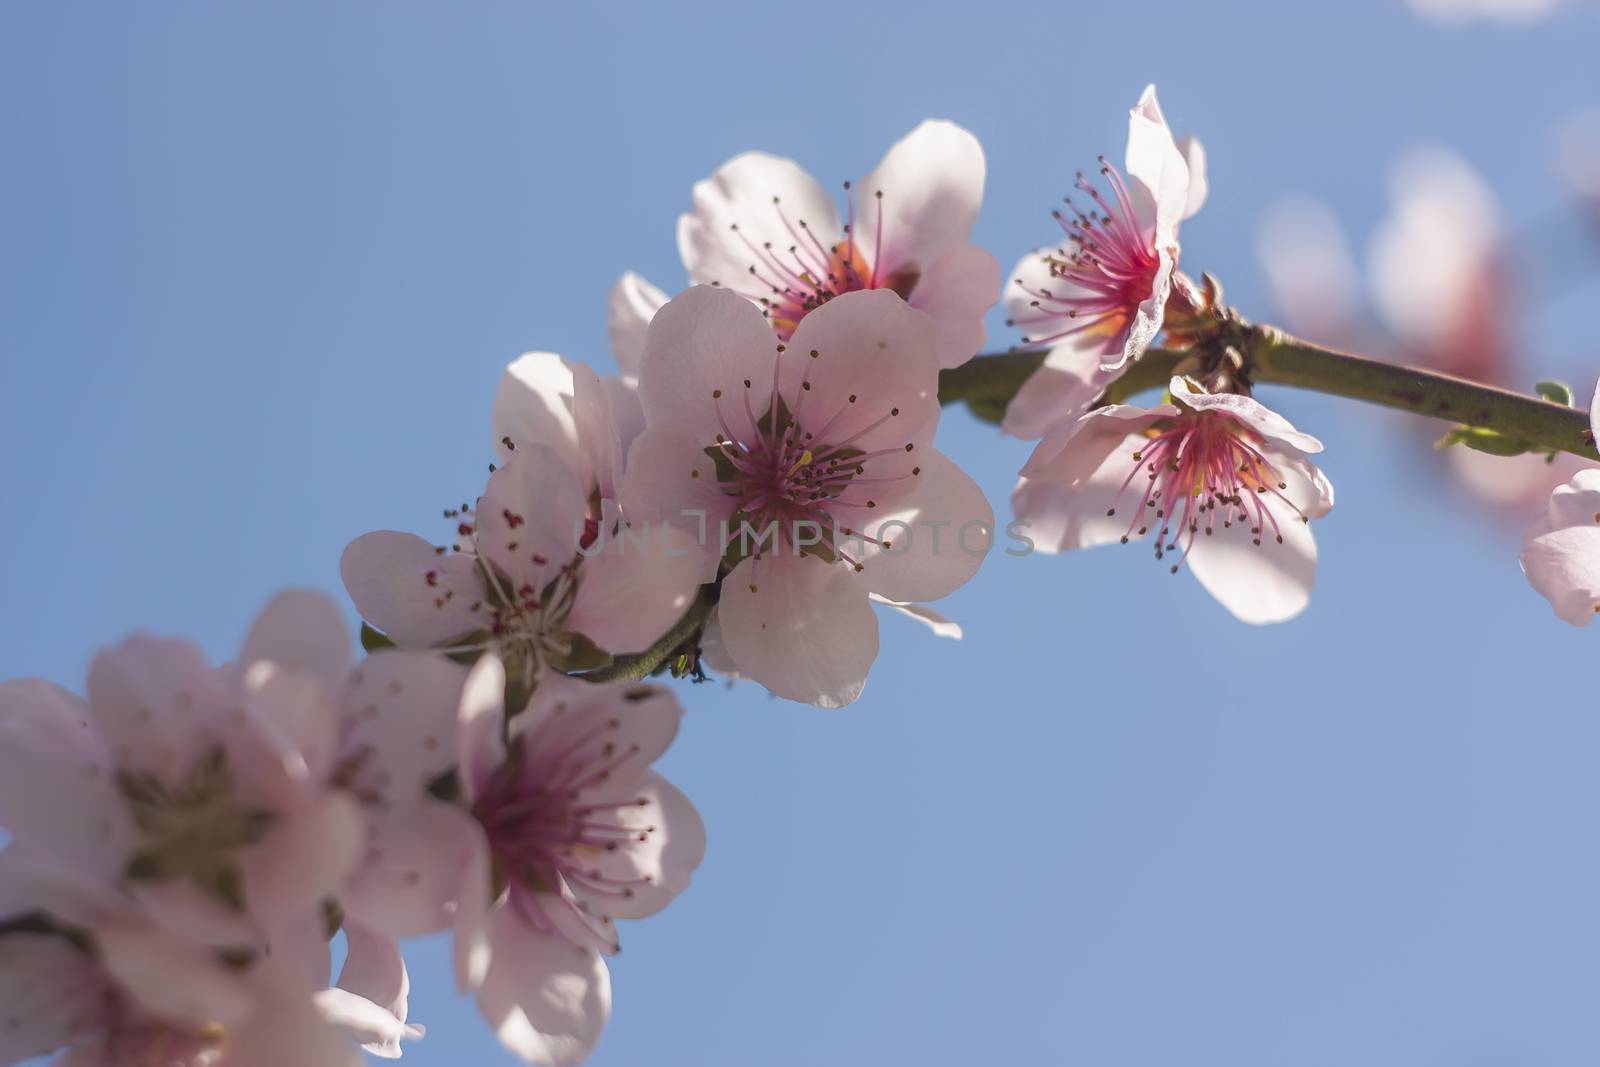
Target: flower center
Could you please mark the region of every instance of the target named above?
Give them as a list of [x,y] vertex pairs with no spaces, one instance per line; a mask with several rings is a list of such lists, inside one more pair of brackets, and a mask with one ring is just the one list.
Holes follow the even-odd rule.
[[[646,844],[659,831],[649,815],[650,799],[639,796],[618,800],[586,798],[590,790],[603,790],[619,767],[639,754],[639,744],[620,740],[621,720],[610,717],[573,737],[551,738],[552,726],[562,721],[560,705],[531,735],[514,739],[505,762],[496,770],[473,806],[473,814],[485,831],[498,876],[510,888],[512,905],[526,922],[545,934],[557,929],[545,907],[567,908],[601,945],[615,942],[610,917],[593,910],[595,903],[632,898],[638,888],[651,882],[651,875],[628,876],[604,869],[607,856]],[[635,690],[628,699],[647,697],[650,690]]]
[[261,840],[276,819],[269,810],[251,807],[236,796],[228,751],[219,744],[197,757],[185,781],[173,784],[149,772],[118,770],[116,780],[142,838],[142,847],[130,858],[125,874],[131,880],[167,881],[182,878],[235,910],[244,909],[242,875],[235,859],[236,852]]
[[[574,636],[565,628],[576,598],[581,555],[561,565],[553,578],[538,589],[528,582],[519,583],[501,572],[482,551],[477,536],[478,517],[468,505],[444,512],[447,518],[458,519],[457,533],[475,563],[483,595],[467,606],[470,613],[483,621],[481,630],[444,650],[450,652],[472,652],[495,648],[508,663],[524,665],[526,678],[537,678],[542,666],[551,660],[564,660],[574,652]],[[598,537],[598,521],[590,518],[580,539],[580,548],[587,549]],[[513,531],[525,524],[525,517],[507,510],[500,517]],[[435,599],[438,608],[455,596],[455,591],[441,588]],[[437,571],[428,571],[424,577],[429,586],[439,588],[441,579]],[[548,567],[550,560],[534,553],[530,558],[536,568]],[[505,544],[508,551],[517,552],[523,548],[514,539]]]
[[1181,548],[1183,555],[1169,568],[1175,574],[1198,537],[1212,535],[1218,523],[1226,529],[1237,523],[1248,527],[1254,545],[1261,546],[1264,537],[1283,543],[1279,522],[1266,502],[1274,498],[1293,510],[1303,522],[1309,520],[1284,494],[1287,484],[1262,450],[1264,439],[1233,417],[1213,413],[1191,412],[1155,424],[1146,430],[1147,442],[1131,453],[1132,465],[1107,516],[1113,515],[1142,471],[1146,482],[1121,543],[1156,528],[1155,553],[1157,560]]
[[1119,171],[1102,156],[1100,172],[1113,192],[1109,201],[1079,172],[1075,187],[1092,201],[1086,212],[1069,196],[1064,198],[1068,211],[1052,211],[1067,237],[1062,247],[1043,257],[1052,278],[1061,280],[1062,286],[1029,288],[1021,278],[1018,283],[1030,296],[1033,313],[1012,321],[1029,332],[1022,340],[1029,343],[1050,343],[1071,335],[1085,332],[1114,337],[1124,332],[1141,302],[1149,298],[1160,265],[1153,232],[1140,226],[1130,190]]
[[[893,405],[856,431],[836,436],[835,429],[846,415],[870,402],[850,393],[836,412],[808,412],[806,401],[811,391],[811,371],[820,354],[812,350],[793,412],[777,389],[777,374],[763,414],[758,417],[751,400],[752,382],[746,378],[737,388],[742,400],[744,420],[729,419],[727,406],[733,402],[725,389],[712,390],[721,429],[714,445],[704,450],[714,463],[719,488],[737,502],[730,520],[726,558],[730,565],[747,556],[761,557],[762,552],[810,555],[829,563],[842,561],[860,572],[863,564],[843,549],[848,540],[889,546],[870,535],[836,521],[841,509],[878,509],[880,495],[898,494],[921,469],[885,477],[869,476],[868,465],[883,457],[913,452],[914,443],[866,451],[857,442],[901,414]],[[735,431],[734,424],[750,427],[744,432]]]
[[[842,293],[870,289],[887,288],[908,300],[921,275],[914,266],[885,273],[869,260],[855,238],[854,195],[850,183],[846,182],[847,220],[842,233],[825,242],[803,218],[791,219],[777,196],[772,197],[772,207],[790,240],[787,245],[766,240],[758,245],[735,223],[730,226],[752,256],[748,269],[753,291],[738,286],[734,289],[759,304],[782,340],[788,342],[803,316]],[[879,205],[875,244],[881,260],[883,245],[882,190],[873,193]]]

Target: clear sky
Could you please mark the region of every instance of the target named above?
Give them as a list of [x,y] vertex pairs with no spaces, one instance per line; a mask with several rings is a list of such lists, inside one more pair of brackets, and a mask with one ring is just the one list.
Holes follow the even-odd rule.
[[[604,295],[624,268],[680,285],[672,228],[694,181],[748,147],[795,156],[827,183],[859,175],[922,117],[954,118],[982,138],[991,166],[978,237],[1006,265],[1051,234],[1049,207],[1099,152],[1121,156],[1128,106],[1154,80],[1175,128],[1200,134],[1211,153],[1211,200],[1185,230],[1184,267],[1216,271],[1246,315],[1270,316],[1251,242],[1265,204],[1289,193],[1322,197],[1360,238],[1382,214],[1388,162],[1419,139],[1455,146],[1487,176],[1515,221],[1566,233],[1547,148],[1555,120],[1600,100],[1593,7],[1531,27],[1436,27],[1396,3],[1229,3],[551,4],[533,3],[13,3],[0,10],[0,638],[0,677],[39,673],[78,688],[91,651],[135,628],[194,635],[219,659],[233,652],[256,608],[285,583],[340,592],[336,564],[346,541],[373,527],[434,531],[439,511],[480,491],[490,457],[488,410],[502,365],[524,350],[549,349],[606,366]],[[1059,558],[996,558],[946,605],[969,633],[956,645],[892,617],[865,697],[835,713],[773,701],[755,687],[683,686],[690,716],[664,769],[700,806],[711,848],[691,890],[661,917],[627,928],[613,969],[617,1008],[595,1065],[1058,1064],[1091,1067],[1579,1067],[1600,1062],[1600,784],[1593,634],[1565,628],[1524,584],[1516,563],[1517,527],[1460,506],[1416,435],[1390,416],[1279,389],[1261,396],[1325,442],[1339,507],[1317,527],[1323,566],[1309,613],[1278,629],[1252,630],[1132,547]],[[1527,330],[1530,373],[1568,373],[1585,396],[1600,364],[1594,329],[1598,256],[1575,240],[1535,249]],[[510,1062],[449,982],[441,941],[415,947],[413,1014],[431,1033],[407,1058],[420,1066]],[[1001,510],[1027,447],[951,410],[940,437]],[[1013,343],[996,315],[992,345]]]

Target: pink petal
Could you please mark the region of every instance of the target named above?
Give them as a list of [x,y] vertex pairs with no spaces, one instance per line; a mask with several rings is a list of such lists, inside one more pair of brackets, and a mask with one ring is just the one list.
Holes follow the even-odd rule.
[[1039,369],[1027,378],[1006,408],[1002,428],[1005,433],[1024,439],[1041,438],[1057,425],[1070,424],[1088,411],[1091,406],[1120,375],[1118,371],[1106,371],[1101,364],[1118,349],[1107,347],[1107,337],[1085,334],[1067,338],[1050,349]]
[[741,673],[759,682],[777,696],[827,708],[844,706],[859,696],[878,650],[877,622],[866,589],[848,567],[802,558],[769,557],[757,565],[747,558],[726,579],[718,609],[724,645]]
[[278,594],[263,609],[252,628],[239,658],[240,666],[247,671],[254,663],[267,662],[285,670],[310,677],[331,692],[338,688],[351,661],[351,636],[338,606],[323,594],[308,590],[291,589]]
[[608,335],[612,357],[625,377],[638,379],[644,354],[647,329],[655,314],[669,299],[662,291],[638,274],[628,270],[613,286],[608,299]]
[[694,184],[692,210],[679,218],[677,233],[679,252],[693,284],[714,284],[755,295],[766,295],[769,289],[749,272],[753,264],[768,283],[782,284],[787,278],[777,275],[760,251],[768,242],[780,252],[804,238],[799,222],[826,248],[834,243],[842,229],[830,196],[794,161],[758,152],[747,152],[727,162],[708,179]]
[[931,448],[920,454],[920,473],[913,478],[915,488],[879,519],[865,518],[859,510],[849,524],[891,544],[887,549],[875,546],[861,558],[863,570],[856,576],[867,590],[895,601],[936,600],[956,590],[974,575],[991,547],[994,533],[994,513],[978,484],[939,451]]
[[1532,587],[1549,601],[1557,616],[1574,625],[1585,626],[1600,608],[1600,509],[1600,469],[1583,469],[1551,495],[1548,508],[1525,532],[1520,562]]
[[101,965],[117,984],[151,1013],[173,1022],[195,1024],[220,1023],[231,1026],[248,1018],[255,1009],[254,999],[243,982],[209,959],[202,951],[153,928],[124,924],[104,924],[93,930]]
[[973,245],[960,245],[948,250],[928,265],[910,297],[911,306],[926,313],[934,322],[937,361],[942,369],[962,365],[981,349],[985,340],[984,315],[998,301],[1000,285],[999,264],[990,253]]
[[977,218],[984,191],[986,167],[982,146],[970,132],[948,121],[926,120],[890,148],[876,168],[863,177],[854,190],[857,208],[854,235],[881,278],[909,269],[925,271],[942,255],[966,243]]
[[87,954],[60,937],[12,934],[0,939],[0,1063],[15,1064],[84,1040],[105,1025],[106,1002],[110,994],[103,976]]
[[593,949],[579,948],[560,936],[541,934],[519,920],[511,908],[500,908],[494,915],[491,936],[493,957],[477,997],[479,1008],[504,1047],[527,1063],[563,1067],[579,1063],[593,1050],[609,1017],[611,1002],[609,976],[604,963]]
[[710,445],[724,423],[732,436],[744,436],[754,431],[739,391],[749,389],[754,410],[763,411],[771,390],[778,343],[762,314],[748,301],[725,289],[697,285],[675,298],[659,310],[647,334],[645,358],[640,377],[640,396],[648,427],[674,424]]
[[390,650],[372,654],[352,671],[340,699],[338,715],[343,756],[350,768],[344,784],[353,792],[385,807],[404,808],[423,799],[428,785],[457,764],[457,711],[468,672],[463,666],[438,655]]
[[392,937],[415,937],[451,926],[453,905],[463,897],[466,873],[477,854],[485,847],[479,825],[460,808],[428,799],[406,809],[368,814],[366,854],[339,898],[347,913],[364,926]]
[[[907,443],[921,448],[931,441],[939,416],[937,364],[932,322],[889,291],[877,290],[845,293],[803,318],[779,364],[781,389],[797,422],[810,432],[827,431],[818,443],[839,444],[849,440],[850,447],[869,452],[885,449],[901,450]],[[912,452],[895,453],[867,463],[874,478],[891,478],[907,473],[919,460]]]
[[302,815],[276,824],[264,840],[242,855],[247,907],[270,927],[281,925],[300,915],[315,914],[325,900],[336,897],[347,876],[355,869],[366,839],[366,824],[353,800],[340,794],[329,794]]
[[708,568],[716,566],[691,533],[658,523],[643,522],[632,528],[624,524],[605,536],[603,545],[594,546],[580,565],[577,597],[567,623],[569,629],[586,635],[600,647],[615,654],[637,653],[650,647],[681,618],[698,591]]
[[483,627],[479,617],[470,608],[484,598],[484,587],[474,559],[469,555],[447,552],[441,555],[434,546],[415,535],[393,531],[376,531],[357,538],[345,550],[340,565],[342,579],[361,617],[402,647],[423,648],[449,641]]
[[626,789],[619,788],[584,798],[586,803],[627,802],[617,810],[617,823],[638,829],[645,838],[618,849],[596,854],[587,868],[611,880],[649,880],[633,885],[629,894],[576,891],[594,914],[623,919],[645,918],[662,910],[689,885],[692,874],[704,858],[706,843],[705,826],[691,802],[672,784],[652,770]]
[[536,598],[563,567],[575,559],[588,516],[588,496],[560,454],[547,446],[520,447],[512,458],[492,475],[478,506],[477,537],[480,550],[519,587],[530,586]]
[[116,789],[111,757],[89,723],[89,707],[77,697],[44,680],[30,679],[0,683],[0,823],[14,841],[47,850],[56,862],[85,877],[111,884],[121,877],[134,832],[124,800]]

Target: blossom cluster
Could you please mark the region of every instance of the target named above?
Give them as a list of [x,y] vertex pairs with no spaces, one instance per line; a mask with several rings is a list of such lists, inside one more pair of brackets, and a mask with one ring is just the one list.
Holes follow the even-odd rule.
[[[1332,510],[1333,488],[1314,460],[1323,446],[1256,398],[1233,314],[1212,279],[1182,272],[1179,228],[1207,198],[1206,155],[1197,139],[1174,137],[1151,86],[1130,111],[1125,157],[1078,177],[1046,245],[1022,257],[1002,287],[998,262],[970,241],[983,195],[986,162],[976,138],[951,122],[923,122],[837,200],[794,162],[755,151],[735,157],[694,188],[676,234],[688,284],[674,297],[630,272],[609,293],[613,376],[551,352],[527,353],[507,366],[490,409],[491,474],[471,503],[447,510],[442,539],[383,529],[357,536],[342,554],[341,579],[362,620],[361,657],[339,607],[317,592],[287,591],[269,602],[234,660],[218,666],[188,641],[140,634],[94,657],[82,697],[38,679],[0,684],[0,1063],[65,1049],[65,1063],[334,1065],[397,1055],[424,1030],[409,1018],[403,940],[448,931],[457,979],[506,1049],[529,1064],[576,1064],[594,1048],[608,1019],[619,922],[655,916],[687,888],[706,850],[706,831],[692,802],[652,767],[673,742],[685,709],[653,675],[745,679],[784,699],[835,709],[861,696],[879,649],[877,607],[917,617],[946,638],[962,630],[932,606],[975,576],[996,537],[994,512],[977,483],[937,447],[942,375],[957,373],[985,346],[985,315],[998,301],[1042,362],[1005,406],[1002,430],[1033,444],[1012,492],[1013,529],[1046,553],[1143,540],[1171,574],[1187,569],[1226,610],[1247,624],[1281,623],[1308,607],[1318,554],[1309,524]],[[1530,581],[1573,623],[1600,612],[1600,472],[1588,469],[1554,494],[1522,557]],[[1162,337],[1177,358],[1145,371]],[[341,937],[346,958],[335,981],[330,944]]]

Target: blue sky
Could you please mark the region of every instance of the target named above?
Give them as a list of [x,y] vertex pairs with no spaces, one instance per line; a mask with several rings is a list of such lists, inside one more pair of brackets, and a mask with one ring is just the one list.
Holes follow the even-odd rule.
[[[827,183],[859,175],[922,117],[954,118],[984,141],[991,179],[976,237],[1006,264],[1051,233],[1050,205],[1099,152],[1120,156],[1127,108],[1152,80],[1176,129],[1200,134],[1211,153],[1211,200],[1184,231],[1186,268],[1216,272],[1246,315],[1270,316],[1251,243],[1266,203],[1296,192],[1323,198],[1359,236],[1381,215],[1388,161],[1419,139],[1452,145],[1484,173],[1516,220],[1564,231],[1562,192],[1546,160],[1553,122],[1600,99],[1591,61],[1600,19],[1591,7],[1530,27],[1436,27],[1396,4],[961,4],[932,2],[759,8],[746,4],[11,4],[0,10],[0,525],[10,561],[0,574],[0,677],[38,673],[76,687],[93,650],[136,628],[192,635],[219,658],[232,653],[257,607],[285,583],[338,591],[337,560],[346,541],[371,528],[431,530],[439,511],[478,492],[490,457],[488,411],[501,366],[524,350],[545,348],[606,366],[604,293],[624,268],[678,285],[673,226],[695,180],[747,147],[793,155]],[[969,634],[951,645],[893,617],[865,697],[843,712],[789,706],[752,687],[684,686],[687,726],[664,766],[703,811],[711,849],[692,889],[661,917],[629,928],[613,970],[618,1008],[594,1064],[736,1065],[1041,1063],[1125,1067],[1577,1067],[1597,1060],[1600,744],[1589,634],[1561,626],[1517,572],[1516,526],[1461,508],[1396,420],[1314,396],[1264,390],[1263,398],[1322,439],[1340,504],[1318,528],[1323,564],[1310,612],[1289,626],[1251,630],[1137,549],[992,561],[946,605]],[[1526,331],[1529,365],[1587,387],[1600,365],[1592,317],[1600,257],[1580,241],[1553,241],[1536,270]],[[414,1014],[431,1032],[407,1057],[417,1065],[510,1062],[449,983],[442,942],[416,945]],[[1026,448],[952,410],[940,437],[1002,509]]]

